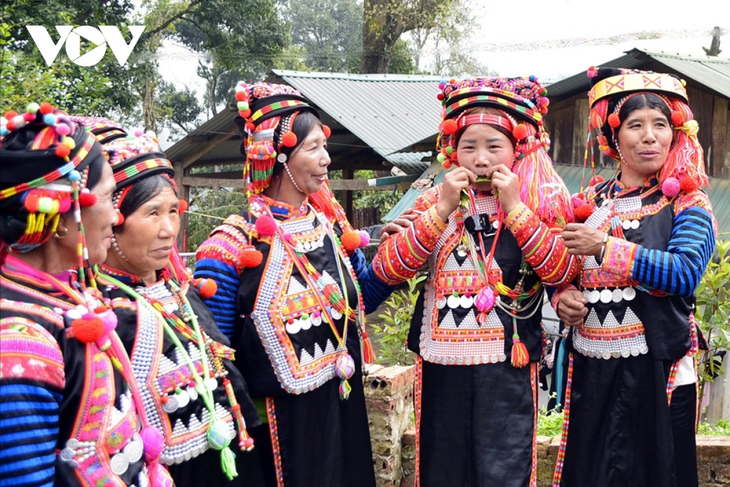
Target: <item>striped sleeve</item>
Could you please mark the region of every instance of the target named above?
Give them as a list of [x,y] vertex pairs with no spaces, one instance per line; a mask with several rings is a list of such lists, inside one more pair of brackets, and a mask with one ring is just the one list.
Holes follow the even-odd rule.
[[38,325],[23,319],[11,318],[0,321],[0,422],[0,486],[51,486],[54,482],[55,449],[59,432],[59,404],[62,398],[61,393],[65,384],[62,355],[58,344],[49,332]]
[[716,225],[710,206],[697,205],[684,208],[678,206],[679,210],[674,218],[672,233],[666,251],[648,249],[640,245],[621,239],[612,237],[608,239],[605,255],[602,264],[602,269],[622,276],[629,277],[650,289],[684,297],[692,296],[703,275],[715,249]]
[[239,284],[240,275],[244,268],[241,263],[241,254],[247,244],[247,240],[237,228],[225,224],[213,231],[208,239],[198,249],[196,253],[196,259],[195,278],[210,278],[217,283],[217,291],[214,296],[204,301],[215,317],[218,327],[229,339],[233,340],[234,325],[236,314],[236,296]]
[[380,304],[388,298],[396,286],[387,284],[379,279],[373,270],[372,266],[367,266],[365,255],[358,249],[351,255],[350,259],[358,281],[362,294],[365,306],[365,312],[370,313],[376,310]]
[[395,285],[414,276],[423,264],[427,261],[446,228],[447,224],[439,216],[436,209],[440,187],[438,186],[423,194],[417,199],[413,208],[423,213],[406,229],[392,236],[381,245],[371,267],[379,280],[389,285]]
[[551,228],[545,223],[521,201],[504,220],[505,225],[515,237],[526,260],[540,277],[543,284],[550,286],[562,286],[570,282],[578,275],[580,268],[580,263],[577,257],[568,253],[563,241],[560,227]]

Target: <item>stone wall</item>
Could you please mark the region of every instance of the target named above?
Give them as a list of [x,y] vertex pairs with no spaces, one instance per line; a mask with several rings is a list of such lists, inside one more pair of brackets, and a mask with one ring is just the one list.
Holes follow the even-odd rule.
[[[377,487],[410,487],[414,486],[415,462],[415,431],[412,424],[414,367],[384,367],[377,365],[371,365],[366,368],[364,381],[373,450]],[[730,437],[697,436],[698,466],[700,487],[730,487]],[[559,438],[538,437],[538,487],[550,487],[559,445]]]

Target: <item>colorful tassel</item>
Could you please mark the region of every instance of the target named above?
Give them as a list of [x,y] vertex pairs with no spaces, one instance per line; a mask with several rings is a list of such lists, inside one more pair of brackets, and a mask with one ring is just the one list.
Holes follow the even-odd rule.
[[526,345],[521,342],[517,329],[516,319],[513,317],[513,336],[512,334],[513,344],[511,350],[511,362],[514,367],[521,368],[529,364],[529,354]]

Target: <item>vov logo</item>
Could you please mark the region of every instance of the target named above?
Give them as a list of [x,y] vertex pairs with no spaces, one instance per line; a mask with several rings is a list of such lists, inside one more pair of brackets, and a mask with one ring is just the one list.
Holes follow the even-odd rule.
[[[121,67],[124,65],[145,29],[144,25],[132,25],[128,27],[132,35],[132,39],[128,45],[117,26],[102,26],[96,27],[85,25],[76,27],[70,26],[55,26],[59,36],[58,42],[54,43],[45,27],[36,25],[26,27],[48,66],[52,65],[64,44],[67,56],[71,61],[80,66],[87,67],[94,66],[103,59],[108,44]],[[81,56],[81,37],[97,45],[98,46]]]

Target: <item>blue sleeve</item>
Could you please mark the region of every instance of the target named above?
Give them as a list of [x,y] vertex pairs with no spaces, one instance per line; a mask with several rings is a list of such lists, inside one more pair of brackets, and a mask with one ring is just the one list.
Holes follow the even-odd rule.
[[59,404],[61,396],[37,385],[13,383],[0,385],[0,486],[52,486],[54,482],[55,463],[56,459],[55,450],[59,432]]
[[390,295],[398,285],[388,285],[378,278],[373,270],[372,265],[368,266],[364,255],[361,250],[357,249],[350,257],[351,262],[359,283],[365,305],[365,313],[371,313],[377,309]]
[[206,258],[196,262],[195,275],[196,278],[209,278],[216,282],[217,286],[217,293],[212,297],[204,301],[214,315],[219,328],[230,340],[233,340],[234,324],[236,316],[236,298],[239,282],[239,276],[234,266],[228,264],[219,260],[210,258]]
[[674,218],[674,225],[671,237],[666,251],[649,249],[639,246],[634,261],[631,277],[649,288],[684,297],[691,297],[700,281],[714,252],[716,242],[712,215],[703,208],[693,207],[680,212]]

